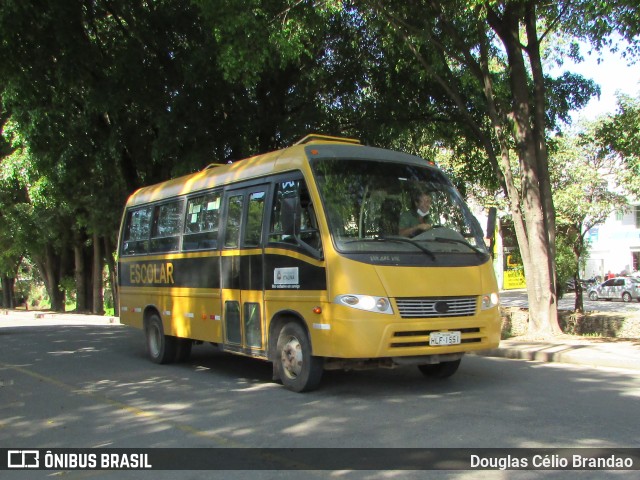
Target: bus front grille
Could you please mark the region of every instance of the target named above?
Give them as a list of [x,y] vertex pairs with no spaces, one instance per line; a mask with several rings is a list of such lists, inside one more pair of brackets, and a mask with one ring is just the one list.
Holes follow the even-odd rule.
[[[429,337],[431,333],[439,332],[439,330],[422,330],[420,331],[398,331],[393,333],[393,337],[389,347],[393,348],[422,347],[430,347]],[[462,336],[460,344],[464,344],[481,343],[483,338],[483,333],[479,327],[472,327],[470,328],[452,328],[451,330],[459,331]]]
[[477,297],[444,297],[440,298],[426,297],[420,298],[396,298],[396,304],[402,318],[431,318],[454,317],[472,316],[476,314]]

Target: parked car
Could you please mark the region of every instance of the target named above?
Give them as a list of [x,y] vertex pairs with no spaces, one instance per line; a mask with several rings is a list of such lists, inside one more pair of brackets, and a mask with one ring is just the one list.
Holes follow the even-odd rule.
[[640,301],[640,280],[634,277],[617,277],[608,280],[600,284],[590,288],[588,291],[588,298],[591,300],[605,299],[609,300],[614,299],[621,299],[625,302],[629,302],[635,299]]

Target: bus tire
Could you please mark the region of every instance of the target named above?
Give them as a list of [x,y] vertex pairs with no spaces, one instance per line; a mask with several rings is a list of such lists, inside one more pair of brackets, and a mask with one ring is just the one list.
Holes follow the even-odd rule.
[[165,335],[161,319],[156,313],[151,315],[146,323],[145,332],[147,352],[152,362],[159,364],[165,364],[175,362],[177,351],[177,338],[172,336]]
[[314,390],[319,385],[323,372],[323,359],[312,355],[311,343],[306,332],[302,326],[295,322],[289,322],[283,326],[279,333],[274,361],[274,372],[285,387],[293,392],[302,392]]
[[422,374],[426,377],[430,378],[443,379],[447,378],[453,375],[457,370],[461,362],[461,359],[457,359],[459,360],[437,363],[439,364],[428,364],[418,365],[418,368]]

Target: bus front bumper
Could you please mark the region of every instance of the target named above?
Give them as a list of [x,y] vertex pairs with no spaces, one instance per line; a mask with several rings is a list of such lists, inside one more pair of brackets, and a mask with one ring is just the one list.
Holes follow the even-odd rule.
[[[501,321],[498,308],[493,308],[478,312],[475,316],[420,319],[403,319],[396,316],[373,314],[367,312],[349,311],[347,316],[333,315],[321,331],[312,331],[313,355],[346,359],[403,358],[393,363],[411,362],[411,357],[455,355],[480,350],[495,348],[499,345],[501,329]],[[417,358],[414,363],[435,363],[456,359],[452,357],[439,360],[435,358],[428,359]]]

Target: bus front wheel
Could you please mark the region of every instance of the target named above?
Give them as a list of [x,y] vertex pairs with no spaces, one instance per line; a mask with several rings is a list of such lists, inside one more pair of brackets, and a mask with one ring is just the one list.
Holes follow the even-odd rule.
[[447,378],[453,375],[457,370],[461,362],[461,359],[457,359],[459,360],[437,363],[439,364],[430,364],[418,365],[418,368],[422,374],[426,377],[432,378],[443,379]]
[[177,349],[177,338],[172,336],[165,335],[161,319],[157,314],[152,314],[146,324],[145,331],[147,351],[150,359],[155,363],[162,364],[171,363],[176,359]]
[[319,385],[323,372],[323,358],[312,356],[311,343],[306,332],[302,326],[295,322],[291,322],[284,325],[280,331],[277,342],[277,348],[274,363],[277,376],[284,386],[288,389],[295,392],[301,392],[313,390]]

